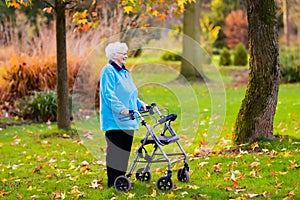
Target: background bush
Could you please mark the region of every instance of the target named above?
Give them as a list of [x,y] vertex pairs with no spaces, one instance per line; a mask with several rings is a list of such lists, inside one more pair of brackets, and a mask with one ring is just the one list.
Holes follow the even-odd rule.
[[180,54],[168,51],[167,51],[162,55],[161,59],[165,61],[179,61],[181,60],[181,56]]
[[222,66],[228,66],[232,64],[231,56],[230,52],[228,48],[224,47],[221,52],[220,56],[219,65]]
[[19,110],[18,116],[24,119],[28,119],[40,122],[47,122],[48,120],[52,121],[56,121],[57,107],[57,103],[56,98],[57,96],[55,91],[51,90],[44,92],[33,92],[33,94],[20,99],[19,100],[16,106],[20,109]]
[[239,43],[236,48],[234,52],[234,60],[233,64],[236,66],[246,66],[248,63],[248,55],[247,51],[245,47],[242,43]]
[[[15,102],[19,98],[21,98],[31,94],[32,91],[41,91],[54,90],[56,87],[56,60],[55,56],[36,55],[32,56],[27,54],[20,55],[22,56],[16,55],[13,56],[7,66],[2,67],[3,69],[2,79],[3,79],[0,90],[0,98],[1,102],[7,102],[11,103]],[[69,87],[71,91],[79,68],[82,64],[83,60],[72,58],[68,63],[68,67]]]
[[299,50],[300,52],[300,47],[283,47],[281,48],[280,49],[280,53],[281,81],[283,83],[289,83],[300,82],[300,57]]
[[[32,95],[29,95],[18,100],[16,104],[18,111],[17,115],[21,118],[28,120],[32,120],[38,122],[57,121],[57,95],[56,91],[52,90],[47,90],[49,91],[45,91],[37,92],[39,91],[34,91]],[[72,110],[72,108],[71,95],[70,97],[70,114]]]

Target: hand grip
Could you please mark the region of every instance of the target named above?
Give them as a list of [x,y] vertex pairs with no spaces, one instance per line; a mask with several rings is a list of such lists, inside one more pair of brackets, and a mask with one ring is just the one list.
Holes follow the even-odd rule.
[[134,120],[135,118],[134,114],[134,110],[129,110],[129,116],[131,120]]

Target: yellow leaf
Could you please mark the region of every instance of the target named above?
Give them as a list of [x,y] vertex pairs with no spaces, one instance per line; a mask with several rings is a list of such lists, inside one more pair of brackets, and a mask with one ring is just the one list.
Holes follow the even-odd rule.
[[63,136],[63,138],[70,138],[70,136],[68,134],[64,133]]
[[127,15],[128,14],[133,11],[133,10],[132,6],[126,6],[124,7],[124,11]]
[[193,185],[187,185],[186,187],[189,189],[199,189],[199,186]]
[[253,150],[257,147],[259,147],[258,142],[256,142],[251,145],[252,150]]
[[31,186],[31,185],[26,189],[30,191],[34,188]]
[[152,15],[154,16],[156,16],[160,13],[156,10],[153,10]]
[[11,193],[12,192],[6,192],[3,190],[1,190],[0,193],[0,197],[6,196],[7,195]]
[[50,178],[54,176],[54,173],[53,173],[46,175],[46,178]]
[[127,196],[127,200],[128,199],[134,198],[135,194],[131,193],[130,192]]
[[53,9],[52,7],[47,7],[42,10],[47,13],[51,13]]
[[167,193],[167,198],[174,198],[174,196],[175,196],[173,192],[172,192],[168,194]]
[[185,0],[178,0],[177,3],[177,4],[179,7],[183,7],[185,2]]
[[283,172],[279,171],[278,174],[282,175],[286,175],[287,173],[288,172]]

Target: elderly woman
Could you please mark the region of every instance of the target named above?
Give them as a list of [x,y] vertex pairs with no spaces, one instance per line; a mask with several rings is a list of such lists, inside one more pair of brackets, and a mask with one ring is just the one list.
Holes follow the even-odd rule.
[[145,105],[138,97],[138,92],[136,87],[129,72],[124,65],[126,63],[128,46],[124,43],[116,42],[108,44],[105,50],[106,56],[109,60],[102,70],[100,77],[100,125],[105,134],[107,145],[106,163],[107,167],[108,187],[113,186],[116,178],[121,175],[125,175],[128,166],[128,162],[131,149],[134,131],[138,129],[139,126],[138,119],[134,120],[130,120],[128,116],[129,114],[129,110],[138,110],[145,109]]

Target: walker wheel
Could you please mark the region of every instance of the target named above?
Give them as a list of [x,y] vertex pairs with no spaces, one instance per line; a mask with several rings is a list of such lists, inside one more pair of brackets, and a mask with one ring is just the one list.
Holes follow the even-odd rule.
[[143,174],[144,168],[139,168],[136,172],[136,179],[143,182],[149,182],[151,180],[152,176],[150,172],[144,172]]
[[186,168],[180,168],[178,171],[177,176],[178,180],[182,182],[189,182],[190,178],[190,176]]
[[174,186],[174,184],[170,176],[169,178],[166,176],[162,176],[164,177],[161,177],[157,180],[156,185],[157,190],[164,191],[172,190]]
[[130,189],[132,185],[131,186],[131,181],[125,176],[121,176],[117,177],[114,183],[114,185],[117,191],[126,192],[128,192]]

